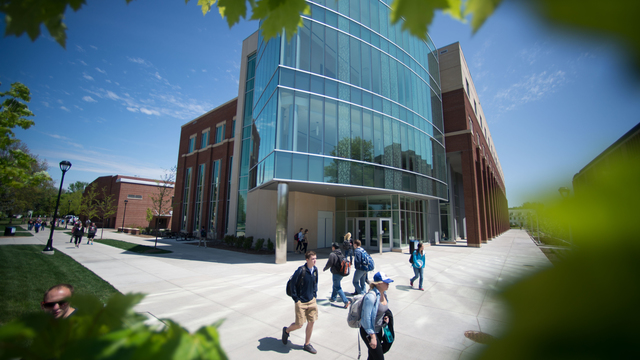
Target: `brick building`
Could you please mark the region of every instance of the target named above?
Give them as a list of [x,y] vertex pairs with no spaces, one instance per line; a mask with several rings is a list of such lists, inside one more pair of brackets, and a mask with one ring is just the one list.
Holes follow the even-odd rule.
[[183,125],[181,129],[176,178],[176,192],[174,200],[174,210],[177,215],[172,219],[172,231],[194,233],[203,226],[207,229],[208,237],[214,239],[223,237],[226,232],[229,186],[231,165],[233,158],[234,135],[237,99],[234,99]]
[[441,203],[441,229],[450,239],[466,238],[468,246],[476,247],[509,229],[508,207],[503,173],[482,107],[463,53],[458,42],[438,49],[442,95],[449,193],[449,200]]
[[[113,195],[117,206],[116,213],[112,216],[104,220],[104,227],[109,228],[118,228],[122,226],[124,217],[124,227],[151,227],[155,228],[157,220],[159,229],[168,228],[171,221],[171,211],[166,214],[155,214],[151,222],[146,220],[147,207],[153,209],[154,207],[151,197],[157,194],[160,186],[160,181],[151,179],[118,175],[100,177],[93,181],[85,190],[85,196],[89,187],[96,183],[97,200],[103,200],[102,188],[106,188],[107,195]],[[93,218],[97,225],[102,225],[102,219]],[[169,198],[173,197],[173,183],[168,186],[171,188]],[[126,214],[125,213],[125,200],[127,201]],[[81,221],[86,221],[86,217],[81,217]]]

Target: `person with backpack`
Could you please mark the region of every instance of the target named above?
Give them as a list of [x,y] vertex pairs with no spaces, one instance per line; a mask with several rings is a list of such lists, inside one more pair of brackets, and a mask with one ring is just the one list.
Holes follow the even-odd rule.
[[295,304],[295,322],[287,327],[283,327],[282,336],[283,345],[287,345],[290,332],[300,329],[306,321],[307,323],[305,334],[305,342],[302,349],[315,355],[317,352],[310,343],[310,339],[312,334],[314,324],[318,317],[318,308],[316,303],[318,284],[318,268],[315,266],[317,257],[316,252],[310,251],[305,254],[306,264],[299,267],[290,280],[291,285],[291,296]]
[[395,334],[393,328],[393,315],[389,309],[387,291],[390,283],[394,281],[382,272],[377,272],[373,278],[373,282],[370,283],[370,291],[362,298],[362,308],[360,324],[360,334],[368,349],[368,360],[384,360],[384,355],[391,347]]
[[410,284],[413,289],[413,284],[415,280],[419,277],[420,278],[419,283],[419,290],[424,291],[423,286],[423,276],[425,264],[424,243],[419,242],[416,250],[412,253],[411,258],[411,262],[414,272],[415,276],[410,279]]
[[75,238],[75,247],[78,248],[81,243],[85,230],[84,223],[83,225],[81,222],[77,222],[73,230],[73,235]]
[[353,265],[353,254],[354,256],[353,249],[353,241],[350,236],[352,236],[350,232],[347,232],[344,237],[343,246],[343,248],[345,252],[345,257],[348,256],[350,257],[350,264]]
[[307,253],[308,241],[308,229],[305,229],[302,238],[300,238],[303,247],[302,252],[302,253],[306,254]]
[[365,290],[367,274],[367,269],[364,263],[368,255],[365,250],[361,246],[361,241],[356,239],[353,243],[354,243],[354,267],[355,271],[353,279],[353,283],[355,290],[353,295],[360,294],[364,294]]
[[91,223],[91,224],[88,229],[88,240],[87,245],[89,244],[93,245],[95,236],[97,232],[97,228],[95,224],[96,223]]
[[332,243],[332,251],[326,264],[323,271],[329,269],[333,277],[333,284],[332,293],[330,298],[330,302],[335,302],[337,299],[338,294],[342,300],[345,310],[349,305],[350,303],[341,287],[341,281],[343,277],[348,275],[350,264],[346,258],[342,254],[337,243]]
[[296,253],[302,253],[302,247],[303,249],[302,242],[303,241],[301,241],[304,235],[303,232],[303,228],[300,228],[299,232],[294,235],[294,239],[296,242],[295,254]]

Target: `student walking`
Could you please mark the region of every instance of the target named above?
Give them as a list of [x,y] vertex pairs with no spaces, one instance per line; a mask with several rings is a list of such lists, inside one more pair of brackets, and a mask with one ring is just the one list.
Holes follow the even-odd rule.
[[350,236],[352,236],[350,232],[347,232],[344,237],[343,246],[344,251],[345,249],[345,257],[348,256],[350,257],[350,264],[353,265],[353,241]]
[[302,349],[315,355],[317,352],[310,343],[310,339],[312,334],[314,324],[318,317],[318,308],[316,303],[318,284],[318,270],[316,266],[315,267],[317,256],[315,252],[311,251],[305,254],[306,263],[297,269],[291,280],[293,285],[291,295],[295,304],[295,322],[288,326],[283,328],[282,335],[282,340],[283,344],[287,345],[289,336],[291,332],[299,329],[307,322],[305,334],[305,342]]
[[296,245],[295,252],[298,253],[302,253],[303,246],[302,241],[303,236],[304,238],[303,228],[300,228],[298,233],[296,234],[295,239],[297,244]]
[[303,244],[303,248],[302,252],[306,254],[307,253],[308,241],[308,229],[305,229],[302,239]]
[[345,310],[349,305],[350,303],[341,287],[341,281],[344,276],[340,272],[340,266],[343,260],[346,260],[342,254],[337,243],[332,243],[332,252],[329,256],[329,258],[323,270],[325,272],[328,268],[332,274],[333,280],[333,286],[330,301],[334,303],[337,299],[338,294],[339,295],[344,305]]
[[419,290],[424,291],[423,286],[423,278],[425,263],[424,244],[419,241],[418,248],[411,254],[412,265],[414,272],[415,276],[410,279],[410,284],[412,288],[415,280],[419,277]]
[[73,234],[75,238],[75,247],[78,248],[81,243],[83,235],[84,235],[85,229],[84,225],[80,222],[79,221],[74,228],[74,230]]
[[393,327],[393,315],[389,309],[388,298],[386,293],[392,280],[382,272],[377,272],[373,278],[373,282],[370,283],[370,291],[364,296],[362,306],[360,334],[368,349],[368,360],[384,360],[384,355],[390,348],[393,342],[395,334]]
[[93,245],[93,241],[97,232],[97,228],[95,224],[96,223],[91,223],[88,229],[87,238],[88,239],[87,244],[88,246],[89,244]]
[[354,267],[355,271],[353,279],[353,283],[355,290],[354,295],[360,294],[364,294],[365,290],[367,275],[367,270],[364,269],[363,260],[363,256],[366,256],[364,250],[361,246],[361,241],[357,239],[353,241],[355,257],[354,255]]

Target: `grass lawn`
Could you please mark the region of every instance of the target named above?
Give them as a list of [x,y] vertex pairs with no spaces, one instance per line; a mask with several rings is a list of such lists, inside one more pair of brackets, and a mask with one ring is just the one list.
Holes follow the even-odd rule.
[[52,286],[61,283],[68,283],[73,285],[77,293],[97,295],[104,303],[114,293],[118,292],[114,287],[68,256],[58,251],[51,255],[42,254],[43,245],[5,245],[0,247],[0,288],[2,292],[0,299],[0,306],[3,310],[0,314],[0,325],[29,312],[40,311],[40,304],[45,291]]
[[[172,251],[151,247],[152,246],[139,245],[122,241],[109,239],[97,239],[97,238],[93,241],[114,247],[133,252],[145,254],[153,254],[172,253]],[[82,241],[86,241],[84,237]]]

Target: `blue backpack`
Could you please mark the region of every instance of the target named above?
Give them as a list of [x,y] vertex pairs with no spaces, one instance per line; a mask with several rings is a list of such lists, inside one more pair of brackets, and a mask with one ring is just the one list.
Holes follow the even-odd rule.
[[360,248],[362,252],[362,256],[361,269],[359,270],[368,271],[373,271],[375,267],[374,261],[371,257],[364,249]]

